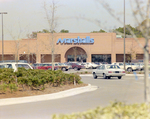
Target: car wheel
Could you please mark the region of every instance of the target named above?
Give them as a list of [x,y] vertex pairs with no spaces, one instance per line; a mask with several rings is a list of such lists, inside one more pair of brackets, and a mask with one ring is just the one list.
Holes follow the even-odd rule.
[[103,78],[106,79],[107,79],[107,78],[106,74],[103,74]]
[[132,68],[128,68],[127,70],[128,72],[132,72]]
[[119,79],[123,78],[121,77],[121,76],[117,78]]
[[110,75],[108,78],[109,79],[111,79]]
[[93,78],[96,79],[97,79],[97,76],[94,72],[93,74]]
[[76,71],[79,69],[76,67],[73,69]]
[[64,67],[63,66],[62,71],[66,71],[66,68]]

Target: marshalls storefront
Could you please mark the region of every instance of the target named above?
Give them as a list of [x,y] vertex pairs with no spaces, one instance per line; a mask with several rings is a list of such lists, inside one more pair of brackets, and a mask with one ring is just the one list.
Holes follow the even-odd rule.
[[[13,41],[14,40],[5,40],[4,45],[4,60],[14,60],[17,58],[20,60],[26,60],[31,63],[35,63],[35,62],[39,63],[50,62],[52,61],[52,52],[54,55],[54,61],[57,62],[79,61],[82,62],[106,62],[110,63],[115,62],[123,62],[124,46],[124,39],[122,38],[116,38],[116,34],[114,33],[56,33],[52,35],[48,33],[38,33],[37,35],[37,39],[25,39]],[[132,38],[126,38],[125,43],[126,41],[125,53],[126,51],[126,61],[131,61],[131,59],[143,59],[143,51],[139,47],[135,40]],[[139,39],[139,42],[144,45],[144,39]],[[0,49],[1,54],[2,54],[2,50]]]

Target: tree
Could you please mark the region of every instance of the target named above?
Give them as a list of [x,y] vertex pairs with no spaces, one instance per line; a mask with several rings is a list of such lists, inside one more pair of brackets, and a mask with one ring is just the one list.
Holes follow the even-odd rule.
[[[143,49],[144,55],[144,75],[145,87],[144,85],[145,89],[144,93],[145,95],[145,101],[148,103],[150,103],[150,98],[149,94],[150,96],[149,87],[149,70],[148,66],[149,62],[149,48],[148,44],[150,37],[150,33],[149,35],[150,29],[150,19],[149,21],[150,15],[150,0],[145,0],[144,3],[142,1],[138,0],[134,0],[134,4],[133,1],[130,1],[132,11],[135,22],[136,23],[138,24],[138,29],[139,31],[142,35],[145,40],[145,44],[144,45],[140,43],[135,32],[131,27],[126,25],[127,26],[125,26],[128,31],[126,31],[130,33],[135,40],[141,49]],[[100,5],[102,5],[112,17],[116,19],[119,23],[124,24],[124,22],[118,17],[117,16],[114,11],[110,6],[109,4],[101,0],[97,0]],[[140,23],[141,18],[143,20],[145,20],[145,23]],[[124,1],[125,3],[125,0]]]
[[51,36],[50,38],[49,36],[49,44],[47,45],[50,45],[52,60],[52,70],[54,70],[54,66],[55,54],[56,50],[55,52],[56,48],[55,50],[55,35],[54,35],[56,27],[57,27],[57,17],[55,16],[57,8],[57,6],[55,2],[53,1],[55,0],[52,0],[52,3],[49,8],[48,8],[46,3],[44,1],[44,9],[46,14],[46,18],[48,23],[49,29]]
[[46,29],[41,30],[43,31],[33,31],[32,34],[27,34],[27,37],[31,39],[36,39],[37,37],[37,33],[50,33],[50,31]]
[[[7,29],[11,37],[12,37],[12,38],[15,42],[14,42],[14,45],[12,44],[12,46],[14,50],[14,53],[15,55],[14,55],[14,58],[16,62],[18,63],[18,61],[21,56],[21,55],[19,56],[19,53],[20,51],[23,47],[27,47],[27,44],[24,44],[23,46],[21,42],[22,41],[22,37],[24,36],[22,34],[23,34],[23,30],[20,28],[18,32],[18,35],[14,35],[14,33],[12,32],[12,29]],[[20,23],[19,23],[19,26],[20,26]],[[18,69],[16,69],[16,72]],[[28,48],[29,51],[29,48]],[[17,30],[16,30],[17,31]],[[18,67],[17,67],[18,68]]]
[[93,31],[90,33],[105,33],[107,32],[102,29],[98,30],[100,31]]
[[[129,25],[124,26],[126,27],[125,32],[126,30],[125,35],[125,37],[132,37],[132,33],[131,35],[129,28],[131,29],[138,39],[139,38],[144,37],[142,36],[142,32],[141,31],[136,28],[138,27],[133,28],[135,27],[132,27],[129,23]],[[120,35],[121,34],[123,38],[124,36],[124,27],[118,27],[120,28],[113,29],[113,33],[114,32],[118,35]]]
[[69,33],[69,30],[62,29],[60,32],[61,33]]
[[[147,20],[143,20],[136,28],[139,30],[140,30],[140,26],[142,28],[144,33],[146,33],[146,25],[148,20],[148,24],[150,24],[150,19]],[[148,34],[150,37],[150,31],[149,29]]]

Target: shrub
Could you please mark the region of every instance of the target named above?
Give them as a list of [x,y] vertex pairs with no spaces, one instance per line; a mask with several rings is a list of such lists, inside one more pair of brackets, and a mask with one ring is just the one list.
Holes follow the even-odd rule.
[[1,91],[5,91],[7,87],[6,85],[8,85],[8,86],[11,91],[12,92],[17,90],[18,86],[21,86],[24,91],[26,87],[29,87],[32,91],[33,89],[44,90],[45,88],[45,84],[49,84],[50,87],[51,83],[53,86],[58,86],[68,84],[73,84],[75,79],[77,84],[82,83],[81,81],[81,77],[80,77],[76,74],[66,74],[64,73],[60,70],[55,71],[49,70],[38,70],[40,69],[30,70],[32,69],[27,70],[24,68],[18,68],[18,70],[19,71],[15,72],[11,69],[3,68],[5,69],[0,69],[0,89]]
[[68,115],[62,114],[58,115],[54,115],[53,114],[52,119],[150,119],[150,112],[149,114],[150,105],[144,104],[145,103],[141,104],[133,104],[127,105],[123,103],[119,102],[115,102],[110,105],[105,107],[97,107],[96,109],[85,111],[87,112],[76,113]]
[[6,92],[8,85],[4,83],[0,85],[0,90],[2,93]]
[[12,94],[13,91],[17,91],[18,88],[16,84],[12,83],[11,83],[8,85],[11,92]]

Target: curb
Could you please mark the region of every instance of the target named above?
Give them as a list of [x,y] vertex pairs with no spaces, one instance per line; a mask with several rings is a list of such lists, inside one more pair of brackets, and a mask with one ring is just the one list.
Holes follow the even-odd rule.
[[[82,76],[94,76],[91,74],[81,74],[83,75],[79,75]],[[135,74],[125,74],[125,76],[135,76]],[[136,76],[144,76],[144,74],[136,74]]]
[[93,86],[90,84],[88,84],[88,86],[77,88],[70,89],[65,91],[63,91],[56,93],[43,95],[31,96],[18,98],[14,98],[0,99],[0,106],[9,105],[16,104],[27,103],[39,101],[43,101],[57,99],[71,96],[79,94],[86,92],[88,92],[93,91],[98,89],[98,86]]
[[124,76],[144,76],[144,74],[127,74]]

